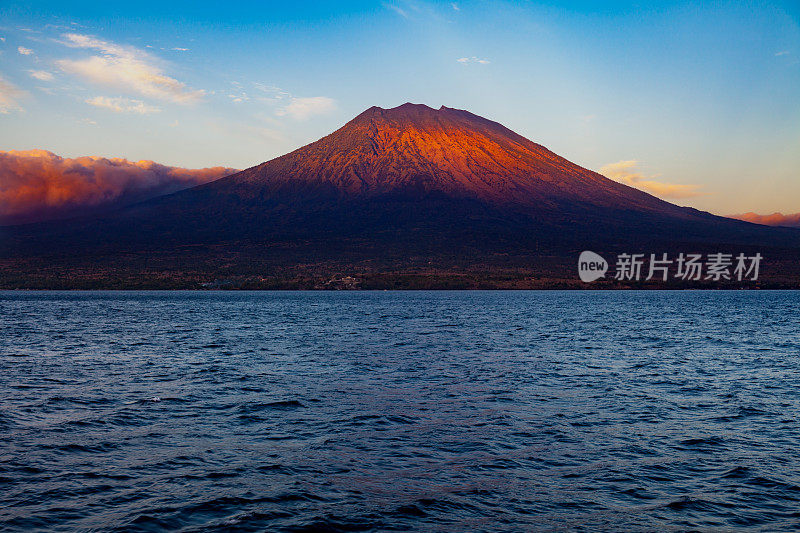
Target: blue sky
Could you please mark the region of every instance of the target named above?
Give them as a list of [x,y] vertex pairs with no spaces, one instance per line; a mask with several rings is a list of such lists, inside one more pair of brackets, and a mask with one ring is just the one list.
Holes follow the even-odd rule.
[[186,167],[227,166],[246,168],[322,137],[371,105],[391,107],[408,101],[466,109],[499,122],[579,164],[677,202],[718,213],[800,211],[800,5],[795,2],[716,2],[711,5],[682,2],[427,2],[398,0],[369,2],[256,3],[140,2],[124,5],[84,2],[4,2],[0,13],[0,150],[44,148],[64,156],[95,155],[145,159]]

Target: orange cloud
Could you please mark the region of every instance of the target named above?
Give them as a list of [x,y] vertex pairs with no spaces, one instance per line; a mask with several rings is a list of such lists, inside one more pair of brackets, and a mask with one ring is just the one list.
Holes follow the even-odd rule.
[[644,176],[637,168],[639,162],[635,160],[625,160],[604,165],[599,172],[608,178],[639,189],[662,198],[682,199],[701,196],[698,185],[668,183],[653,180],[658,176]]
[[800,228],[800,213],[790,214],[785,215],[778,212],[768,215],[761,215],[751,212],[741,214],[729,215],[729,218],[732,218],[763,225],[774,226],[781,226],[796,227]]
[[0,151],[0,225],[31,222],[82,214],[143,200],[211,181],[236,171],[236,169],[219,167],[199,169],[187,169],[162,165],[146,160],[134,162],[119,158],[108,158],[88,156],[71,159],[63,158],[46,150]]

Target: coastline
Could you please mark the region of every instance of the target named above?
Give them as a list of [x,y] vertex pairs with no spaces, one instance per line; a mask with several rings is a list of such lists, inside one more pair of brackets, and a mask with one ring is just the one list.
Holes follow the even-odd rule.
[[190,291],[201,292],[224,291],[418,291],[560,291],[669,291],[800,290],[800,280],[782,279],[777,280],[767,279],[751,282],[716,282],[708,281],[686,282],[673,281],[665,282],[622,282],[614,280],[601,280],[590,283],[584,283],[578,279],[560,278],[503,277],[479,276],[461,274],[433,275],[388,274],[338,279],[314,277],[274,278],[219,278],[208,281],[176,278],[138,278],[52,279],[31,280],[21,276],[15,282],[0,278],[0,291]]

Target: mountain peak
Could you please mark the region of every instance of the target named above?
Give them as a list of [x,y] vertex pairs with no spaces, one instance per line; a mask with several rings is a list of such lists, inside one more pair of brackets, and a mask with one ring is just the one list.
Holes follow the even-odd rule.
[[[328,136],[288,154],[231,177],[230,181],[247,186],[253,194],[265,197],[282,192],[315,191],[347,198],[380,196],[388,194],[413,195],[442,194],[453,197],[474,199],[497,204],[511,204],[528,208],[555,208],[565,202],[578,202],[589,205],[650,210],[671,210],[674,206],[576,165],[497,123],[466,111],[441,106],[438,110],[423,104],[407,103],[391,108],[371,107]],[[223,186],[227,180],[221,180],[218,186]]]
[[378,106],[374,106],[370,109],[375,109],[384,112],[410,112],[414,111],[419,112],[436,112],[436,110],[425,104],[421,104],[409,102],[407,102],[392,108],[383,108]]
[[431,117],[435,116],[445,108],[443,107],[438,110],[432,108],[424,104],[417,104],[409,102],[392,108],[384,108],[377,106],[372,106],[359,115],[356,119],[363,118],[383,117],[389,119],[406,119],[417,120],[424,117]]

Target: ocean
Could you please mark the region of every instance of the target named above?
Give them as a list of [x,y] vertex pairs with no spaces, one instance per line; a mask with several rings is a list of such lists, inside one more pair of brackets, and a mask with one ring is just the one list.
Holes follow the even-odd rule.
[[0,292],[0,529],[63,531],[390,531],[573,531],[798,530],[800,522],[800,293],[775,291],[309,292],[32,292]]

